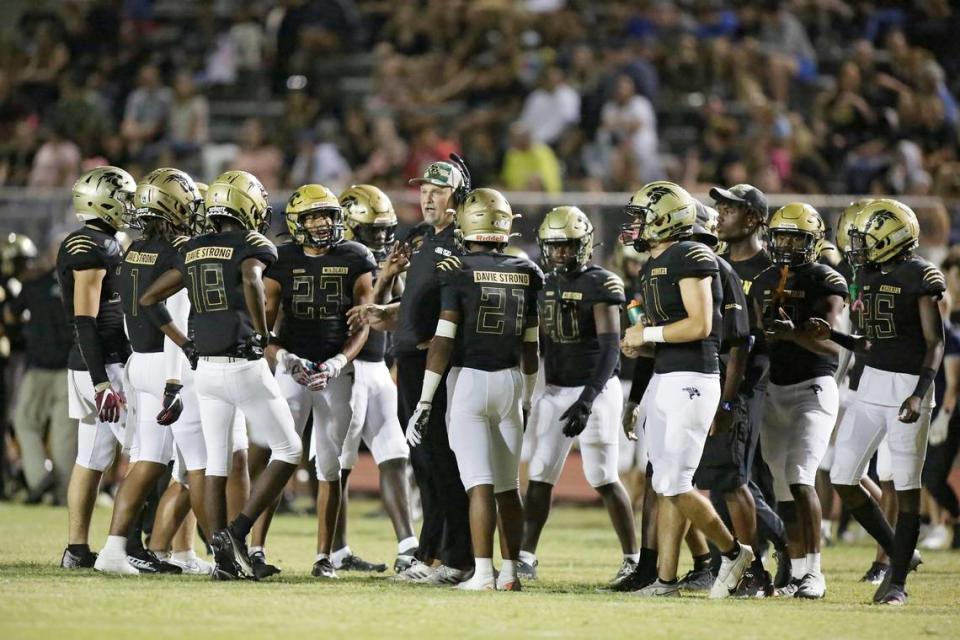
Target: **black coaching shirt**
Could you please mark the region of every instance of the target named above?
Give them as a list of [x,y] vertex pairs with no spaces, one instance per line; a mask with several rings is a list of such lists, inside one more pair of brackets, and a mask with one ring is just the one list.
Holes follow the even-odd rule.
[[68,359],[74,341],[72,325],[68,322],[63,306],[62,291],[54,270],[49,270],[24,279],[20,295],[9,302],[9,308],[13,314],[22,319],[23,336],[28,367],[54,370],[67,368]]
[[[751,296],[759,305],[766,322],[779,319],[778,307],[783,309],[798,328],[811,317],[822,317],[822,306],[827,296],[836,295],[846,300],[848,296],[847,283],[837,271],[826,265],[815,262],[789,268],[782,293],[779,288],[783,269],[773,264],[754,280],[751,290]],[[770,382],[779,385],[790,385],[821,376],[833,376],[838,365],[838,356],[814,353],[790,340],[768,340],[771,362]]]
[[901,261],[886,265],[886,270],[879,267],[864,267],[858,271],[862,293],[861,300],[862,306],[858,305],[857,320],[872,344],[864,358],[866,366],[881,370],[916,375],[920,375],[927,345],[923,335],[918,305],[918,298],[929,296],[939,299],[945,290],[945,280],[943,274],[933,265],[920,257],[912,256]]
[[730,265],[740,278],[747,303],[753,343],[750,353],[743,383],[740,390],[745,393],[750,393],[760,385],[764,387],[769,373],[770,363],[768,348],[762,326],[762,320],[752,304],[750,293],[754,282],[759,275],[773,264],[766,251],[762,250],[748,259],[740,261],[731,261],[728,252],[722,256]]
[[346,312],[357,303],[354,299],[354,285],[360,276],[375,271],[377,266],[372,253],[366,246],[354,241],[343,241],[330,248],[324,255],[308,256],[300,245],[292,243],[279,246],[277,262],[268,269],[264,276],[278,282],[281,289],[281,318],[277,336],[280,345],[286,350],[310,361],[321,362],[338,354],[349,336]]
[[160,275],[171,269],[176,269],[181,260],[176,246],[183,246],[188,239],[181,237],[171,241],[161,238],[142,239],[134,241],[127,250],[117,270],[120,295],[127,331],[133,351],[140,353],[163,352],[164,334],[144,314],[139,303],[139,297]]
[[663,326],[686,318],[687,314],[683,302],[680,287],[680,281],[687,278],[710,278],[713,303],[712,312],[713,317],[711,334],[705,339],[682,343],[655,343],[655,372],[659,374],[681,371],[715,374],[719,372],[718,354],[722,329],[721,307],[723,296],[716,256],[703,244],[692,241],[681,241],[670,246],[660,255],[649,259],[642,270],[641,279],[645,314],[652,326]]
[[543,286],[543,275],[539,268],[527,259],[493,252],[468,254],[461,257],[452,256],[437,266],[442,284],[442,311],[457,311],[461,317],[458,334],[461,338],[462,366],[487,371],[497,371],[518,366],[527,317],[538,317],[537,302],[538,293]]
[[[104,269],[106,273],[101,284],[99,307],[96,319],[98,336],[104,364],[125,363],[130,351],[123,325],[123,317],[117,279],[116,269],[121,260],[121,248],[114,234],[89,224],[67,236],[59,248],[56,269],[62,295],[63,306],[70,324],[74,323],[74,296],[75,272],[93,269]],[[68,357],[68,369],[86,372],[87,368],[74,335],[74,344]]]
[[191,307],[190,325],[200,355],[231,355],[257,333],[247,309],[243,288],[241,264],[248,259],[256,259],[268,266],[277,261],[277,250],[267,238],[254,231],[231,231],[203,235],[185,242],[182,258],[179,266],[190,297]]
[[[590,383],[600,357],[600,351],[594,315],[594,306],[600,304],[621,306],[625,303],[623,282],[618,276],[595,265],[590,265],[572,274],[549,274],[538,297],[542,335],[546,336],[541,348],[544,356],[546,383],[566,387],[579,387]],[[619,363],[613,375],[617,376],[619,372]]]

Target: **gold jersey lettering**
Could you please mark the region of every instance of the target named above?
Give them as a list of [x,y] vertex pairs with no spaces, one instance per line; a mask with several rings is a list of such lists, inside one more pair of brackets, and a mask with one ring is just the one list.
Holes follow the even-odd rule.
[[322,274],[341,275],[346,275],[349,271],[349,267],[322,267]]
[[666,275],[669,269],[665,267],[655,268],[651,269],[650,276],[652,277],[657,276]]
[[900,294],[902,288],[889,285],[881,285],[879,289],[880,293],[885,293]]
[[234,254],[234,249],[230,247],[203,247],[188,251],[185,257],[185,262],[189,263],[204,259],[230,260]]
[[509,272],[474,271],[474,283],[488,283],[529,286],[529,274],[523,273]]
[[133,264],[146,265],[154,265],[158,257],[157,253],[142,252],[136,251],[128,251],[128,252],[125,258],[125,262]]

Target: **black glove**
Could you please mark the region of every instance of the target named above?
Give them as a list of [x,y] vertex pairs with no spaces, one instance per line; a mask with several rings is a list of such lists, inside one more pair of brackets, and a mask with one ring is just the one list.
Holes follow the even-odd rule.
[[184,408],[180,392],[184,386],[176,383],[167,382],[163,393],[162,408],[156,419],[158,424],[165,426],[172,424],[178,420]]
[[247,337],[240,349],[240,356],[252,361],[257,360],[263,357],[264,346],[268,344],[269,336],[265,337],[255,333]]
[[200,355],[193,340],[188,340],[180,347],[187,358],[192,370],[196,370],[197,368]]
[[592,405],[583,399],[579,398],[561,415],[560,419],[563,425],[562,433],[568,437],[575,437],[581,434],[586,427],[592,409]]
[[522,420],[523,430],[525,434],[527,428],[531,409],[524,407],[522,410]]

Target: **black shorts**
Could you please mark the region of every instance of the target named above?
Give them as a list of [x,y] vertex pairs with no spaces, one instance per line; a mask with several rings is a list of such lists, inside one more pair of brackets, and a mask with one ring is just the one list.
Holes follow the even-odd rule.
[[750,396],[740,396],[735,406],[734,424],[729,432],[721,433],[707,437],[700,463],[694,478],[694,483],[698,488],[724,492],[733,490],[747,483],[750,479],[762,421],[764,396],[760,389]]

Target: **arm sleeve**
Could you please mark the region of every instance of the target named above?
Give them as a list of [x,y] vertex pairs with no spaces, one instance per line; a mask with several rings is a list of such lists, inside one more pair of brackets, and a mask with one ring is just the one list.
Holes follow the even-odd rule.
[[75,339],[95,387],[109,381],[104,364],[97,327],[96,317],[88,316],[76,316],[74,320],[75,332]]
[[590,380],[585,386],[580,396],[584,400],[591,402],[602,392],[604,387],[613,375],[619,361],[619,333],[603,333],[596,336],[600,348],[599,357]]
[[[188,293],[185,287],[165,301],[173,323],[186,335],[187,333],[190,308]],[[184,356],[182,351],[170,338],[164,336],[164,361],[167,380],[181,380]]]
[[645,392],[654,373],[655,366],[655,362],[653,358],[640,357],[636,359],[636,363],[629,395],[629,401],[639,404]]

